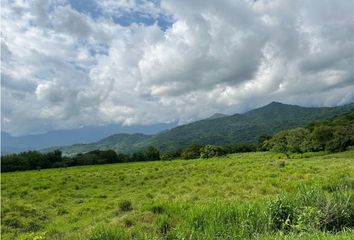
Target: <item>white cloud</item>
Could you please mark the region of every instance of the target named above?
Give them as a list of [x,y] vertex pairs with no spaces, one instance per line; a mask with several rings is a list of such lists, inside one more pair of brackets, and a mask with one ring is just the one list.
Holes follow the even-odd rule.
[[[2,5],[2,57],[1,71],[2,81],[3,129],[14,134],[21,134],[86,125],[111,123],[140,124],[173,121],[186,122],[210,115],[215,112],[232,113],[262,105],[274,100],[304,105],[315,106],[344,104],[354,100],[354,34],[353,1],[340,0],[334,3],[317,0],[309,1],[260,0],[256,1],[237,0],[207,1],[166,0],[159,1],[97,1],[103,14],[95,19],[74,9],[65,0],[47,1],[40,0],[34,1],[4,1]],[[154,19],[162,15],[171,17],[175,22],[165,32],[158,25],[136,24],[122,26],[112,20],[116,17],[138,14]]]

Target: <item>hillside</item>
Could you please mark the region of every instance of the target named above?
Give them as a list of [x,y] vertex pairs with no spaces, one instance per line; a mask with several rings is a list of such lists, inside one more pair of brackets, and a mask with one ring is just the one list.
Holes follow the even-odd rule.
[[142,125],[125,126],[116,124],[101,126],[90,126],[73,129],[51,131],[41,134],[19,136],[15,137],[5,132],[1,131],[1,154],[4,155],[11,153],[16,153],[31,150],[36,150],[58,146],[72,145],[79,143],[90,143],[98,141],[115,133],[123,133],[132,134],[136,133],[149,134],[155,134],[161,131],[172,128],[176,126],[174,123],[160,123],[162,124]]
[[149,146],[153,146],[158,148],[163,151],[169,151],[188,146],[193,143],[222,145],[236,143],[251,143],[257,141],[258,137],[262,135],[271,135],[279,131],[304,126],[310,122],[329,119],[345,113],[354,107],[354,104],[337,107],[332,107],[310,108],[293,105],[289,105],[276,102],[272,102],[266,106],[241,114],[202,120],[163,131],[155,135],[149,136],[142,136],[131,141],[128,136],[114,135],[96,143],[76,145],[59,148],[66,153],[75,153],[97,149],[113,149],[119,152],[129,152],[141,150]]
[[[135,151],[135,147],[134,146],[138,143],[148,139],[152,136],[148,135],[140,134],[114,134],[97,142],[88,144],[77,144],[70,146],[66,147],[62,147],[59,149],[63,149],[65,153],[69,155],[82,152],[86,152],[91,151],[97,149],[105,150],[112,149],[119,151],[123,150],[124,148],[124,152],[131,152]],[[53,149],[55,148],[50,148]]]

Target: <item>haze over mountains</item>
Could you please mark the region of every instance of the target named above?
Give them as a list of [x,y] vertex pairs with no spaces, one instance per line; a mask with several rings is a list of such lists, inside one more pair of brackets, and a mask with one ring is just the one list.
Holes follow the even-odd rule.
[[276,102],[273,102],[265,106],[242,114],[235,114],[230,116],[218,114],[209,118],[162,131],[154,135],[136,134],[115,134],[96,142],[88,144],[77,144],[60,148],[65,154],[73,154],[81,152],[85,152],[97,149],[112,149],[118,152],[126,153],[143,150],[147,147],[152,146],[156,147],[163,151],[169,151],[185,147],[193,143],[221,145],[239,143],[249,143],[256,142],[259,136],[266,134],[271,135],[279,131],[302,126],[314,121],[329,119],[341,114],[345,113],[354,107],[354,103],[343,106],[335,107],[329,107],[311,108],[294,105],[289,105]]
[[127,133],[131,134],[136,133],[141,133],[149,135],[154,134],[163,130],[175,127],[175,123],[163,123],[159,124],[149,125],[144,126],[140,125],[131,126],[113,125],[90,127],[85,127],[77,129],[73,129],[52,131],[46,133],[34,135],[28,135],[15,137],[5,132],[1,132],[1,154],[15,153],[28,150],[37,150],[57,146],[69,145],[79,143],[89,143],[94,142],[111,135],[114,133]]

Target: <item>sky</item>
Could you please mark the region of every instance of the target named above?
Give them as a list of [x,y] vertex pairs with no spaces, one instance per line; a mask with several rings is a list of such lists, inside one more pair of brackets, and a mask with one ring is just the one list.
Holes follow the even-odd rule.
[[354,102],[354,1],[350,0],[192,0],[23,0],[1,0],[1,84],[2,130],[14,135],[34,134],[57,129],[66,129],[109,124],[140,125],[174,122],[181,124],[207,117],[217,112],[229,114],[248,110],[274,101],[305,106],[334,106]]

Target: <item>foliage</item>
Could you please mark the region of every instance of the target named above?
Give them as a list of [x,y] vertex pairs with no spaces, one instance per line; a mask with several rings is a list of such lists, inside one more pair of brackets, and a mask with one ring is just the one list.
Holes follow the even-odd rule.
[[302,153],[310,151],[325,151],[336,152],[345,151],[349,147],[354,145],[354,118],[352,117],[354,114],[354,109],[348,113],[327,121],[310,124],[307,128],[298,128],[286,131],[282,131],[276,134],[270,139],[263,142],[262,149],[269,150],[286,154],[287,156],[291,153]]
[[182,158],[185,159],[195,159],[200,158],[201,150],[202,145],[198,144],[192,144],[186,148],[182,150],[181,155]]
[[142,152],[136,152],[132,154],[118,154],[112,150],[95,150],[85,153],[80,153],[71,157],[62,155],[61,151],[57,150],[46,153],[41,153],[37,151],[31,151],[18,154],[14,154],[3,156],[1,159],[1,171],[4,172],[18,171],[51,168],[55,168],[75,166],[105,164],[129,162],[160,160],[160,152],[156,148],[150,147]]
[[239,153],[254,152],[257,150],[257,145],[255,144],[245,143],[242,143],[238,144],[232,144],[224,146],[225,151],[229,154],[235,153]]
[[160,152],[159,150],[155,148],[150,146],[150,147],[147,148],[144,154],[145,159],[143,160],[147,161],[160,160]]
[[271,221],[271,226],[273,230],[276,230],[289,231],[294,222],[295,216],[295,207],[292,202],[293,201],[289,201],[289,199],[285,198],[278,198],[274,200],[269,204],[270,219]]
[[171,160],[176,159],[181,157],[181,151],[183,150],[179,149],[177,150],[175,150],[166,152],[162,152],[161,155],[161,160]]
[[201,159],[202,158],[209,158],[222,156],[226,154],[226,152],[224,148],[219,146],[208,145],[201,147],[200,152]]

